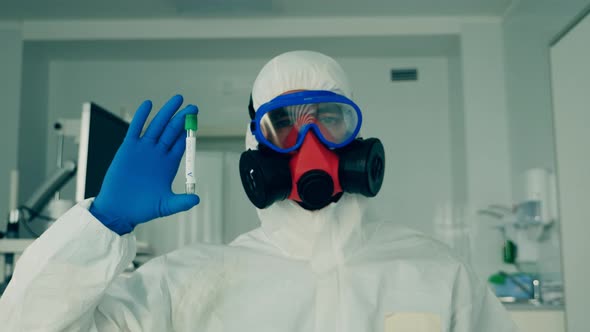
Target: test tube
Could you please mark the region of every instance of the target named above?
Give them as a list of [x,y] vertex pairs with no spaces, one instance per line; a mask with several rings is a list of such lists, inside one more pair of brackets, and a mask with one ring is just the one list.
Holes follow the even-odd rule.
[[195,154],[196,134],[198,125],[197,114],[188,114],[185,118],[186,141],[185,160],[185,179],[186,177],[185,189],[187,194],[195,194],[195,179],[194,175],[195,167]]

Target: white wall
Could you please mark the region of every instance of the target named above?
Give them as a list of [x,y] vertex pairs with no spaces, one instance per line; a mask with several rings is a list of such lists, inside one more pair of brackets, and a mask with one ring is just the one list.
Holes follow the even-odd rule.
[[22,40],[20,26],[19,24],[0,23],[0,97],[2,121],[0,121],[0,224],[0,230],[5,231],[5,216],[7,215],[9,206],[9,195],[10,171],[17,168],[17,148],[19,121],[21,78],[22,50]]
[[467,171],[465,131],[465,117],[464,104],[463,81],[462,60],[460,55],[453,55],[449,57],[449,82],[448,86],[449,90],[449,101],[450,129],[451,141],[450,145],[451,151],[451,166],[453,181],[453,195],[456,206],[465,206],[467,202]]
[[[21,202],[27,200],[46,178],[46,171],[47,149],[46,140],[38,137],[47,137],[47,133],[51,126],[47,121],[48,111],[48,80],[49,76],[48,61],[38,47],[25,44],[23,50],[22,86],[20,116],[20,122],[18,140],[18,166],[20,174],[19,193]],[[53,147],[51,152],[55,154],[55,147]]]
[[471,227],[472,253],[472,263],[481,277],[485,278],[503,268],[501,257],[502,239],[500,233],[490,227],[489,220],[477,215],[476,211],[492,204],[511,204],[510,182],[511,178],[509,169],[510,159],[508,144],[508,136],[506,102],[504,86],[504,63],[501,24],[497,23],[469,23],[462,26],[461,48],[464,119],[465,133],[467,190],[466,219]]
[[[386,155],[386,171],[382,190],[374,202],[379,217],[389,221],[402,224],[434,235],[434,223],[438,206],[453,205],[452,179],[450,149],[449,81],[448,62],[447,58],[376,58],[342,59],[340,62],[349,75],[355,91],[355,99],[364,111],[364,122],[362,133],[365,137],[378,137],[383,141]],[[390,82],[389,71],[393,68],[418,68],[419,80],[414,82]]]
[[588,90],[590,83],[590,16],[587,16],[551,48],[551,66],[557,159],[559,182],[559,195],[562,217],[562,243],[567,326],[569,331],[581,331],[587,329],[590,324],[587,307],[590,296],[588,253],[590,252],[590,243],[587,238],[590,233],[590,218],[587,207],[590,200],[590,120],[590,97]]

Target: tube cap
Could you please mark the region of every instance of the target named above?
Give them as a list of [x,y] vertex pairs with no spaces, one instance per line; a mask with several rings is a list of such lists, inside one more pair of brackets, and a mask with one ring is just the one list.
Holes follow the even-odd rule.
[[185,130],[194,130],[196,131],[198,127],[198,123],[197,116],[196,114],[187,114],[185,117]]

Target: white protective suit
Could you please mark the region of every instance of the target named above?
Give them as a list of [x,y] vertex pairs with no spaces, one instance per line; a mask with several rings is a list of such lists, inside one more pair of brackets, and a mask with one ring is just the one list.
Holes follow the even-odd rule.
[[[88,210],[91,200],[82,202],[70,210],[26,250],[18,263],[12,281],[0,302],[0,330],[5,331],[243,331],[269,332],[282,331],[354,332],[367,331],[415,331],[496,332],[516,330],[508,314],[484,283],[476,278],[473,272],[453,256],[445,246],[418,233],[394,226],[392,222],[371,221],[365,214],[367,197],[345,194],[339,202],[313,212],[305,210],[292,201],[279,202],[259,212],[261,227],[239,237],[229,247],[197,244],[151,260],[130,277],[119,276],[135,255],[135,237],[131,234],[120,236],[103,226]],[[296,89],[326,89],[350,96],[350,90],[340,67],[330,58],[313,52],[290,52],[275,58],[263,68],[254,86],[253,97],[255,107],[283,92]]]

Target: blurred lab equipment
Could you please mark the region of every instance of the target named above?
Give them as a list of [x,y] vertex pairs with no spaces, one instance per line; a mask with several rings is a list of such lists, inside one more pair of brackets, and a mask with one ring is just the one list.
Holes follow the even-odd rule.
[[[9,211],[6,231],[1,241],[4,257],[4,265],[2,279],[0,285],[0,293],[7,286],[11,279],[15,263],[15,253],[19,253],[15,248],[16,244],[18,248],[18,238],[25,234],[37,237],[45,230],[63,213],[73,206],[73,201],[60,199],[59,191],[74,175],[76,171],[76,164],[72,161],[62,161],[64,137],[63,125],[58,121],[54,125],[58,138],[56,170],[42,183],[24,204],[18,205],[18,171],[14,169],[11,174]],[[24,229],[20,228],[21,224]]]
[[[24,204],[18,205],[18,171],[14,170],[11,174],[11,184],[8,221],[6,231],[1,235],[0,247],[4,257],[4,265],[1,283],[0,292],[6,287],[11,278],[15,262],[15,255],[22,251],[32,240],[27,238],[40,236],[58,218],[74,205],[74,200],[61,197],[60,190],[77,172],[76,200],[79,201],[89,197],[94,197],[98,192],[107,169],[122,141],[128,128],[128,123],[103,108],[92,102],[82,104],[82,113],[81,120],[75,119],[59,119],[54,125],[54,129],[57,135],[57,154],[56,169],[35,191]],[[72,161],[63,161],[63,150],[65,137],[71,137],[79,145],[78,164]]]
[[[49,201],[53,198],[55,194],[68,180],[72,178],[76,170],[75,162],[68,161],[63,164],[63,167],[58,169],[49,177],[45,181],[31,196],[24,204],[10,210],[8,218],[7,229],[5,235],[5,239],[15,239],[19,237],[19,228],[21,224],[32,233],[35,232],[30,229],[29,223],[36,218],[49,219],[53,219],[39,214]],[[2,291],[10,281],[14,267],[14,253],[9,251],[4,254],[4,272],[1,289]],[[7,240],[2,239],[3,242]]]
[[548,169],[540,168],[533,168],[525,171],[525,179],[526,187],[525,202],[538,202],[539,206],[536,212],[539,218],[538,221],[545,225],[549,225],[556,221],[558,213],[556,193],[556,178],[555,173]]
[[489,277],[488,280],[492,286],[494,292],[501,302],[508,303],[528,303],[537,305],[542,303],[540,280],[531,274],[525,273],[508,273],[500,270],[499,272]]
[[78,152],[78,171],[76,181],[76,203],[85,199],[96,196],[100,190],[104,177],[110,165],[126,134],[129,124],[124,120],[115,115],[104,108],[92,102],[85,102],[82,107],[82,111],[80,129],[80,142]]
[[[513,264],[518,272],[514,274],[507,273],[501,271],[491,276],[489,280],[500,299],[507,302],[529,301],[529,303],[538,304],[542,302],[541,291],[544,281],[539,268],[540,244],[548,239],[549,235],[558,219],[558,214],[556,202],[556,191],[555,176],[553,172],[547,169],[535,168],[526,171],[524,175],[524,198],[512,207],[497,205],[491,205],[477,212],[496,221],[490,225],[500,231],[503,237],[502,258],[504,263]],[[547,289],[553,301],[563,297],[559,293],[560,285],[550,284],[548,279]],[[524,291],[525,287],[531,291]]]

